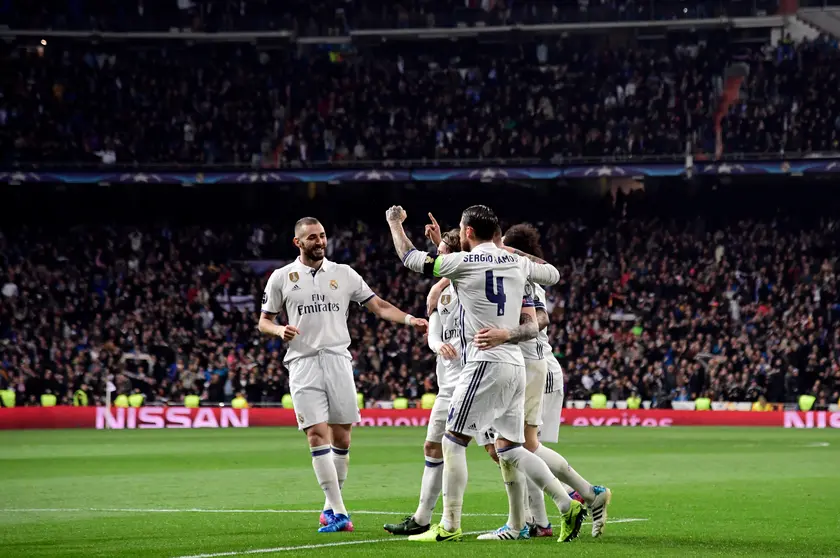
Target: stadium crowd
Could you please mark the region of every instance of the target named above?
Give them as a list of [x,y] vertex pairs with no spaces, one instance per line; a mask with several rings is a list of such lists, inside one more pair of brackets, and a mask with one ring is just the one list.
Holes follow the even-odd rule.
[[714,145],[710,114],[720,93],[724,69],[731,60],[746,60],[751,68],[743,101],[734,104],[723,128],[727,154],[829,151],[840,146],[840,114],[837,103],[839,50],[826,40],[753,49],[727,43],[725,34],[705,43],[609,50],[581,43],[587,39],[473,46],[468,41],[412,43],[327,52],[312,47],[299,53],[291,49],[261,50],[244,43],[202,43],[190,47],[112,43],[98,45],[52,41],[47,46],[27,50],[8,45],[0,47],[4,71],[0,86],[0,159],[1,163],[178,164],[232,164],[265,167],[303,166],[364,160],[515,159],[547,161],[579,156],[598,157],[682,156],[688,140],[708,153]]
[[[564,279],[551,290],[547,303],[551,315],[550,340],[566,374],[566,398],[587,398],[597,392],[619,401],[634,393],[660,407],[708,394],[713,400],[754,400],[763,394],[772,402],[792,402],[801,394],[814,394],[819,409],[840,399],[840,296],[837,260],[840,224],[836,218],[802,223],[785,218],[763,221],[732,221],[724,226],[628,217],[591,227],[579,219],[543,226],[543,248],[562,269]],[[258,335],[256,321],[263,284],[274,265],[259,268],[245,261],[293,258],[286,231],[260,225],[233,227],[124,228],[80,227],[58,237],[54,231],[29,229],[0,235],[0,388],[14,389],[20,405],[36,405],[46,391],[69,403],[78,388],[87,392],[91,402],[100,401],[110,376],[120,394],[143,393],[149,402],[180,402],[186,394],[199,394],[207,402],[221,402],[243,392],[250,403],[277,403],[288,390],[282,342]],[[350,313],[353,359],[358,388],[369,404],[404,396],[413,399],[435,389],[433,355],[411,330],[380,322],[360,309]],[[416,315],[422,315],[429,281],[404,271],[396,258],[385,226],[358,224],[331,232],[328,258],[353,264],[376,292]]]

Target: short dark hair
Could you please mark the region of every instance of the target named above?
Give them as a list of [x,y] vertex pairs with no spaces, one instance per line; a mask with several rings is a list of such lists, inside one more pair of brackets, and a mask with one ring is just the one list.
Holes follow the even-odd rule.
[[459,229],[453,229],[442,234],[442,242],[449,248],[452,253],[461,251],[460,233]]
[[479,240],[489,241],[493,239],[494,233],[499,224],[498,219],[493,210],[484,205],[474,205],[464,210],[461,220],[464,226],[468,226],[473,228],[475,235]]
[[540,233],[534,226],[528,223],[517,224],[512,226],[504,233],[504,244],[512,248],[537,257],[542,259],[543,253],[540,244]]
[[296,238],[299,235],[300,231],[304,226],[311,225],[317,225],[321,223],[317,218],[311,217],[303,217],[296,222],[294,229]]

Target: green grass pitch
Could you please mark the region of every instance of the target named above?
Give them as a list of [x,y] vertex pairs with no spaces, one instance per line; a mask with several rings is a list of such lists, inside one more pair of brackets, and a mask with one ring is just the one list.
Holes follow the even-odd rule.
[[[836,431],[704,428],[644,429],[640,428],[562,429],[559,450],[588,480],[612,487],[614,495],[605,537],[591,540],[587,524],[579,540],[563,546],[551,539],[497,543],[478,541],[472,536],[460,544],[424,545],[389,536],[381,527],[415,510],[423,465],[422,448],[424,428],[367,428],[354,432],[349,478],[344,491],[357,530],[353,533],[317,534],[317,514],[294,511],[320,509],[323,499],[312,472],[304,436],[292,429],[85,431],[29,431],[0,433],[0,495],[0,555],[7,557],[141,557],[322,555],[427,557],[432,556],[490,556],[501,545],[530,556],[754,556],[759,557],[840,556],[840,436]],[[466,531],[490,530],[502,525],[508,506],[498,470],[479,447],[469,448],[470,476],[464,506]]]

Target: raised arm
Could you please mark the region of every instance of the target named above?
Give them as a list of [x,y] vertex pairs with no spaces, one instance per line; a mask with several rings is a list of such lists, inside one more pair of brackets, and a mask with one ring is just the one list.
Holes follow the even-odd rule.
[[[403,222],[407,217],[405,210],[400,206],[392,206],[386,212],[386,219],[389,225],[397,254],[405,264],[406,255],[415,249],[414,245],[410,241],[405,233],[403,226]],[[418,272],[423,270],[414,270]]]

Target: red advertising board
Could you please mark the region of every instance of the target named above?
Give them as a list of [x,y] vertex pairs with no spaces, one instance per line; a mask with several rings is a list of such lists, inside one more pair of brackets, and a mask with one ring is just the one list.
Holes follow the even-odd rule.
[[[297,426],[294,410],[269,408],[233,409],[229,407],[204,407],[197,409],[170,407],[112,408],[110,412],[103,408],[83,407],[24,407],[10,409],[0,408],[0,429],[111,428],[116,429],[201,428],[234,428],[268,426]],[[719,426],[756,426],[784,428],[840,428],[840,412],[782,412],[638,410],[622,410],[564,409],[562,419],[564,425],[579,427],[621,426],[626,427]],[[417,409],[402,410],[364,409],[359,426],[426,426],[430,411]]]

